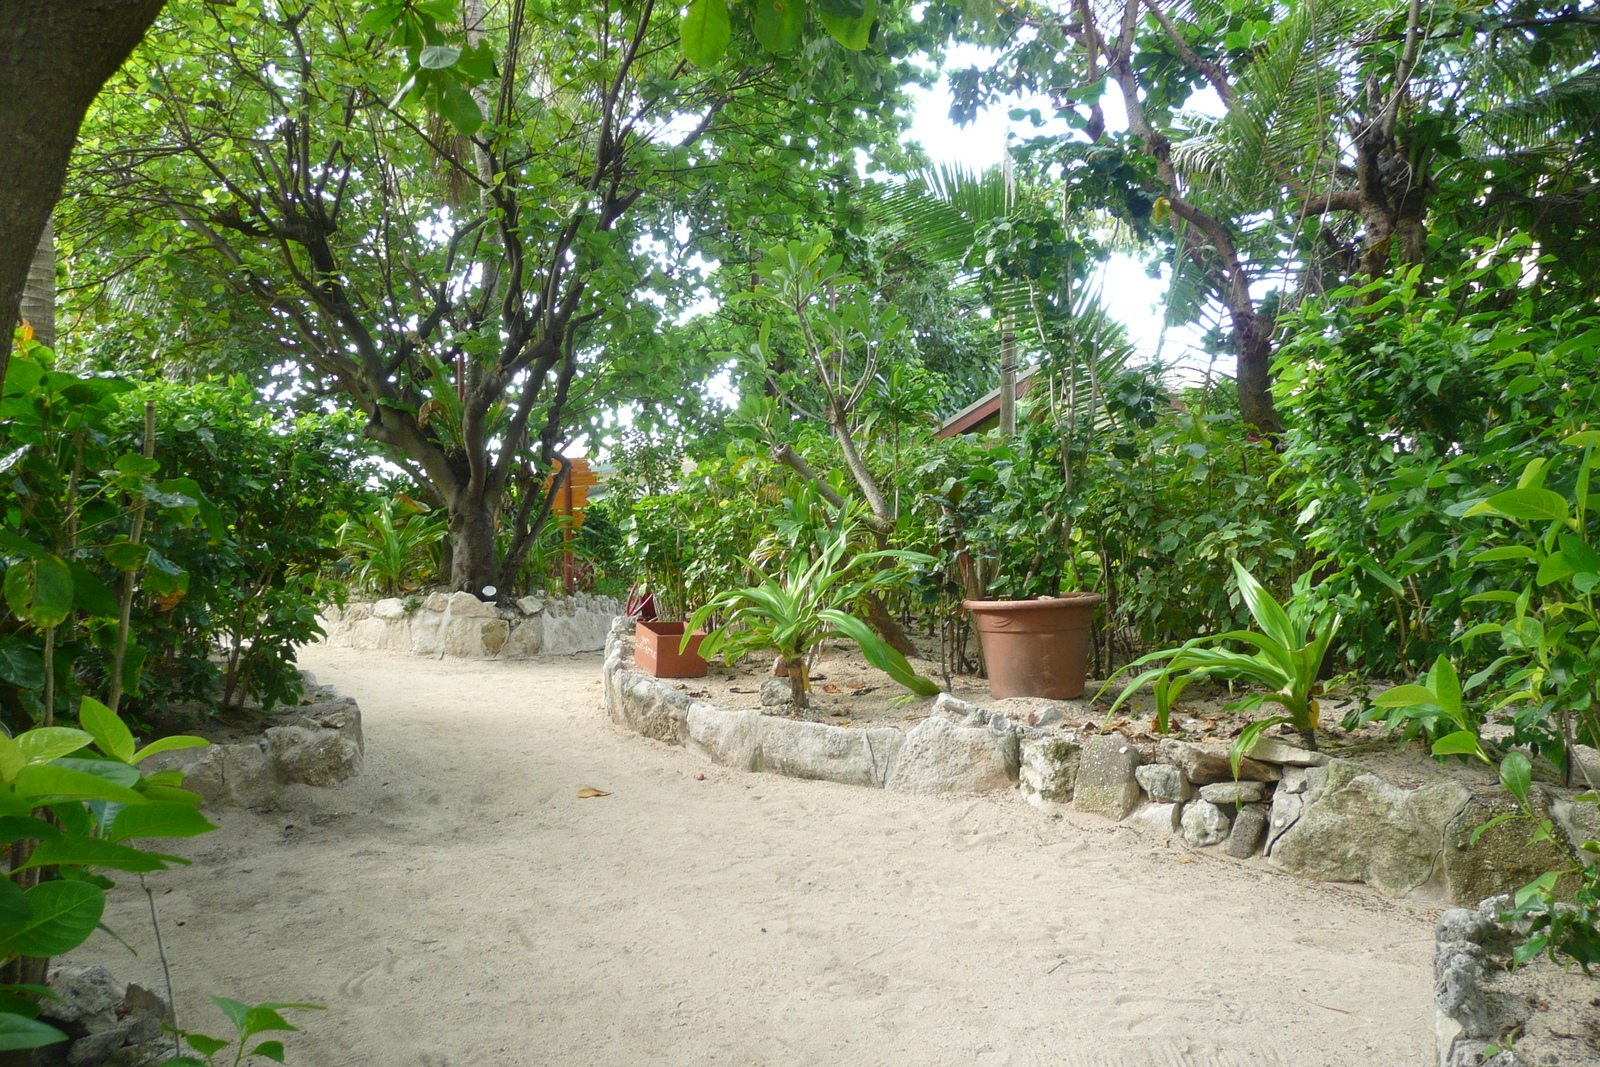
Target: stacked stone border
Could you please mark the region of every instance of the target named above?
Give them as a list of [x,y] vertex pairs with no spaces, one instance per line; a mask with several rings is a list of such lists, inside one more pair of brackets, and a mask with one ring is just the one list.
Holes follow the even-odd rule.
[[344,608],[329,606],[320,615],[326,643],[335,647],[394,650],[420,655],[484,658],[522,659],[542,654],[569,654],[602,649],[613,618],[621,614],[623,604],[615,598],[583,593],[560,597],[522,597],[511,608],[484,601],[467,592],[431,593],[425,596],[349,602]]
[[608,636],[603,671],[603,706],[612,720],[650,738],[682,746],[708,762],[737,769],[912,793],[979,792],[1017,787],[1032,805],[1089,812],[1247,861],[1317,880],[1366,883],[1390,896],[1467,903],[1517,889],[1545,872],[1570,866],[1576,847],[1594,835],[1590,805],[1573,805],[1562,791],[1538,783],[1530,796],[1538,813],[1552,817],[1568,841],[1532,843],[1526,823],[1506,821],[1472,841],[1473,830],[1515,805],[1499,787],[1477,791],[1448,779],[1409,789],[1392,784],[1352,763],[1270,739],[1258,743],[1234,780],[1226,746],[1165,739],[1153,744],[1061,726],[1042,729],[943,694],[932,703],[931,714],[908,729],[843,727],[724,707],[690,698],[683,689],[632,670],[633,622],[619,617]]

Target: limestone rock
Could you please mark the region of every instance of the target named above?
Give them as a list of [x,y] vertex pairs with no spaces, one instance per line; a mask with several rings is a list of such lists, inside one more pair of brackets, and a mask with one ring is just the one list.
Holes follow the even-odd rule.
[[444,639],[445,616],[438,613],[420,612],[409,621],[409,651],[414,655],[428,655],[437,656],[445,652]]
[[907,736],[895,728],[858,729],[760,715],[753,769],[796,778],[836,782],[844,784],[882,788]]
[[1229,817],[1216,805],[1204,800],[1196,800],[1183,808],[1181,823],[1185,842],[1196,847],[1206,847],[1222,842],[1228,837],[1231,825]]
[[400,598],[385,598],[374,603],[372,613],[374,618],[385,620],[401,620],[405,618],[406,614],[404,603]]
[[776,707],[790,704],[792,699],[792,690],[788,677],[764,679],[761,685],[759,699],[762,707]]
[[958,722],[969,720],[966,725],[987,725],[989,720],[989,711],[976,704],[956,698],[947,692],[940,692],[936,697],[931,708],[931,713]]
[[1122,820],[1139,804],[1141,792],[1135,773],[1141,762],[1141,755],[1135,746],[1119,733],[1091,739],[1082,749],[1079,760],[1073,802],[1077,809],[1103,815],[1114,820]]
[[1168,836],[1179,832],[1183,805],[1176,803],[1151,803],[1145,805],[1129,816],[1127,821],[1137,826]]
[[422,603],[422,610],[434,613],[443,613],[449,605],[451,597],[441,592],[429,593]]
[[615,694],[607,709],[613,720],[647,737],[675,744],[683,744],[687,737],[687,716],[691,702],[686,693],[648,676],[630,670],[618,669],[614,673]]
[[[1454,796],[1453,810],[1442,810],[1437,814],[1446,824],[1443,834],[1441,862],[1450,900],[1468,902],[1519,889],[1547,871],[1563,870],[1571,864],[1571,852],[1552,841],[1534,842],[1529,824],[1521,820],[1506,821],[1482,833],[1474,844],[1471,839],[1475,830],[1498,815],[1519,810],[1511,796],[1474,794],[1464,800]],[[1529,792],[1529,804],[1541,818],[1550,814],[1551,803],[1548,792],[1537,786]],[[1558,896],[1570,894],[1576,887],[1574,876],[1568,875],[1557,887]]]
[[538,598],[530,596],[525,596],[516,601],[518,609],[525,615],[532,616],[541,613],[544,608],[543,602]]
[[80,1023],[89,1020],[110,1020],[109,1025],[114,1025],[115,1009],[126,995],[126,986],[118,982],[104,966],[57,964],[50,971],[48,983],[58,999],[44,999],[40,1005],[40,1017],[47,1020],[69,1023]]
[[1018,779],[1019,747],[1015,732],[956,726],[944,718],[928,717],[906,734],[898,759],[888,773],[885,784],[889,790],[907,793],[973,792],[1006,788]]
[[1550,803],[1550,814],[1553,821],[1561,830],[1568,843],[1575,851],[1578,859],[1585,867],[1596,861],[1597,856],[1581,848],[1587,841],[1600,839],[1600,806],[1592,802],[1557,799]]
[[1075,742],[1063,739],[1046,737],[1022,742],[1020,748],[1019,781],[1024,798],[1030,803],[1039,806],[1070,803],[1073,798],[1080,755],[1079,745]]
[[[1229,760],[1229,746],[1218,744],[1203,744],[1164,737],[1157,746],[1157,755],[1164,762],[1169,762],[1179,767],[1190,782],[1199,785],[1235,780]],[[1276,782],[1282,775],[1278,766],[1246,758],[1242,759],[1238,778],[1266,782]]]
[[1300,794],[1306,792],[1308,779],[1306,769],[1301,767],[1285,766],[1283,770],[1283,776],[1277,788],[1278,793]]
[[1032,725],[1039,727],[1046,727],[1066,721],[1069,709],[1068,705],[1060,703],[1052,703],[1039,710],[1034,717]]
[[485,653],[490,656],[498,655],[505,645],[509,635],[510,627],[507,621],[500,619],[484,621],[480,633],[480,637]]
[[1251,759],[1282,765],[1304,767],[1326,765],[1329,760],[1328,756],[1320,752],[1311,751],[1274,738],[1262,737],[1256,742],[1247,755]]
[[495,618],[499,615],[494,604],[484,602],[466,591],[457,591],[449,595],[447,608],[450,615],[456,618]]
[[333,730],[313,730],[302,726],[290,725],[270,728],[266,732],[266,746],[277,775],[284,781],[322,787],[336,785],[356,775],[361,770],[362,756],[360,748],[341,733]]
[[1267,828],[1267,817],[1261,807],[1254,805],[1248,805],[1241,808],[1234,820],[1230,833],[1223,850],[1229,856],[1240,859],[1247,859],[1254,855],[1260,847]]
[[1139,766],[1135,771],[1136,779],[1153,801],[1183,804],[1193,798],[1194,788],[1177,767],[1166,764],[1153,763]]
[[524,659],[533,657],[539,654],[541,650],[540,642],[542,635],[540,627],[528,621],[524,621],[512,626],[508,639],[501,651],[501,658],[510,659]]
[[746,771],[755,771],[759,728],[763,716],[755,709],[736,711],[720,708],[709,703],[695,702],[687,710],[687,734],[684,744],[688,751],[709,762]]
[[1259,803],[1264,795],[1263,783],[1256,781],[1242,780],[1235,782],[1223,782],[1204,785],[1199,790],[1202,799],[1218,805],[1233,805]]
[[1270,855],[1277,841],[1287,829],[1299,819],[1305,801],[1301,794],[1288,792],[1281,789],[1275,793],[1270,811],[1265,852]]
[[1404,790],[1362,771],[1347,761],[1333,760],[1323,769],[1326,778],[1306,792],[1299,818],[1275,837],[1269,859],[1276,867],[1320,880],[1364,882],[1394,896],[1402,896],[1430,880],[1452,802],[1458,807],[1466,798],[1466,788],[1449,782],[1415,791]]

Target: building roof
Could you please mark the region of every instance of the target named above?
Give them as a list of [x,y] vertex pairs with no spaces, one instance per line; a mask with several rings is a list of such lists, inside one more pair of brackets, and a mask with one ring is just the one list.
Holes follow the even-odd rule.
[[[1001,390],[997,387],[944,422],[936,434],[940,438],[949,438],[968,433],[983,432],[998,424]],[[1025,396],[1032,383],[1037,368],[1031,368],[1019,373],[1016,382],[1016,398]]]

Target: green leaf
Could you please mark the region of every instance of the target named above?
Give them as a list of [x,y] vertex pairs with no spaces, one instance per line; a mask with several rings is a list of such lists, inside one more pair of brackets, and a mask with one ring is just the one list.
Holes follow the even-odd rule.
[[105,904],[105,892],[87,883],[67,881],[48,881],[25,892],[32,913],[24,928],[0,942],[5,951],[36,957],[50,957],[63,954],[81,945],[94,931],[100,922]]
[[888,674],[899,684],[921,696],[935,696],[941,691],[936,683],[916,673],[904,656],[881,640],[866,623],[838,609],[825,609],[818,613],[819,617],[843,635],[857,643],[869,663]]
[[136,764],[151,756],[164,752],[200,747],[208,747],[211,743],[204,738],[190,735],[171,735],[159,739],[137,751],[129,761]]
[[1251,723],[1243,730],[1230,748],[1229,758],[1231,769],[1236,781],[1239,776],[1241,763],[1246,754],[1253,749],[1263,733],[1271,727],[1292,721],[1286,716],[1274,716]]
[[105,836],[114,842],[137,838],[162,838],[195,836],[216,829],[199,810],[188,804],[172,801],[159,801],[143,805],[124,807],[118,812]]
[[1567,516],[1567,503],[1561,495],[1551,490],[1529,486],[1508,490],[1494,495],[1465,512],[1469,516],[1481,514],[1496,514],[1515,519],[1544,520],[1564,520]]
[[1499,770],[1499,777],[1506,789],[1522,803],[1526,804],[1529,790],[1531,786],[1531,764],[1527,756],[1520,752],[1512,751],[1502,760]]
[[64,768],[101,778],[114,784],[132,789],[140,782],[140,775],[137,768],[120,760],[64,757],[50,761],[50,765]]
[[69,1040],[67,1035],[54,1027],[17,1013],[0,1012],[0,1051],[12,1051],[41,1048]]
[[1431,751],[1434,756],[1457,755],[1472,755],[1489,762],[1488,757],[1482,751],[1477,734],[1471,730],[1464,729],[1449,734],[1434,742]]
[[461,53],[459,49],[448,45],[431,45],[422,49],[418,57],[418,64],[421,68],[429,70],[440,70],[453,66],[459,58]]
[[691,0],[680,22],[680,39],[683,55],[694,65],[703,69],[713,67],[724,55],[731,36],[731,25],[725,0]]
[[127,804],[141,805],[147,802],[145,796],[97,776],[62,767],[47,764],[25,766],[16,774],[15,787],[18,794],[47,803],[53,803],[59,800],[109,800]]
[[0,816],[0,843],[10,844],[21,840],[36,839],[45,839],[60,836],[61,830],[52,823],[39,818],[24,816]]
[[1437,695],[1430,689],[1417,685],[1403,685],[1391,688],[1373,697],[1371,702],[1373,706],[1383,708],[1406,707],[1422,704],[1440,704]]
[[13,635],[0,641],[0,680],[19,689],[30,690],[42,689],[45,682],[45,672],[42,657],[20,637]]
[[26,731],[15,739],[24,758],[31,763],[43,763],[81,750],[92,742],[92,736],[84,731],[66,727],[44,727]]
[[85,696],[80,703],[79,724],[92,736],[96,744],[104,754],[126,762],[133,762],[135,743],[131,731],[111,709],[91,697]]
[[1237,560],[1232,560],[1233,565],[1241,594],[1252,616],[1265,634],[1287,650],[1299,646],[1300,642],[1288,615],[1278,603]]
[[759,43],[768,51],[778,54],[786,54],[793,51],[800,43],[806,17],[805,0],[756,0],[754,32]]
[[260,1043],[249,1054],[253,1056],[261,1056],[280,1063],[286,1063],[286,1054],[283,1042],[274,1040]]
[[1561,553],[1575,570],[1589,572],[1600,572],[1600,554],[1582,538],[1573,534],[1561,534],[1558,539],[1561,549]]
[[479,130],[483,123],[483,112],[467,88],[454,79],[446,79],[439,88],[437,97],[440,113],[464,136],[470,136]]
[[46,549],[8,530],[0,529],[0,548],[8,549],[14,552],[18,552],[30,558],[38,558],[49,554]]
[[1461,722],[1462,708],[1462,691],[1458,675],[1451,661],[1445,655],[1439,655],[1428,676],[1429,686],[1435,695],[1435,702],[1457,722]]
[[11,936],[27,926],[32,916],[32,908],[22,888],[8,878],[0,878],[0,939]]
[[5,572],[4,595],[7,604],[15,614],[41,629],[57,626],[69,616],[73,602],[73,582],[71,570],[65,561],[52,554],[12,564]]
[[18,869],[47,866],[73,865],[138,873],[144,873],[167,869],[167,862],[187,864],[187,860],[139,850],[129,846],[94,837],[64,836],[39,842],[29,860]]
[[89,616],[101,618],[114,618],[118,616],[120,608],[117,598],[99,577],[78,561],[68,561],[73,583],[75,607]]
[[1524,546],[1503,546],[1487,550],[1472,557],[1470,562],[1476,564],[1500,561],[1510,559],[1533,559],[1537,555],[1532,548]]
[[127,571],[137,570],[143,564],[150,553],[150,549],[148,545],[124,541],[119,541],[106,546],[104,553],[107,561],[120,570]]
[[876,17],[877,0],[866,0],[863,6],[864,12],[860,17],[839,17],[822,10],[818,11],[819,20],[830,35],[843,46],[854,51],[864,50],[870,42],[872,27]]
[[185,1034],[185,1041],[191,1048],[205,1056],[209,1057],[229,1046],[233,1043],[201,1034]]
[[1485,823],[1475,828],[1470,836],[1469,843],[1475,845],[1480,837],[1490,829],[1506,821],[1523,817],[1520,812],[1506,812],[1495,816]]

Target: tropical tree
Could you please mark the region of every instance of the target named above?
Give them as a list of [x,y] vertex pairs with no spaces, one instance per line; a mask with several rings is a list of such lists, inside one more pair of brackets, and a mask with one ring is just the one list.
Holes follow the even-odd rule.
[[[139,71],[98,114],[95,152],[82,175],[83,210],[106,230],[138,226],[144,243],[205,264],[218,283],[252,299],[306,388],[349,404],[449,516],[455,589],[510,588],[547,517],[557,487],[542,486],[560,446],[576,435],[575,418],[603,405],[607,376],[637,348],[649,353],[662,307],[633,297],[648,286],[674,302],[699,279],[650,253],[677,245],[673,207],[743,171],[803,196],[810,162],[893,131],[895,87],[915,72],[887,54],[928,34],[902,17],[882,16],[877,46],[856,55],[826,35],[804,36],[793,55],[773,55],[740,35],[702,70],[677,58],[678,23],[649,0],[603,9],[574,1],[547,8],[514,6],[491,21],[472,6],[326,3],[238,8],[185,2],[167,16],[182,27],[141,56]],[[709,372],[667,367],[661,381]],[[503,522],[512,532],[503,554],[494,535]]]

